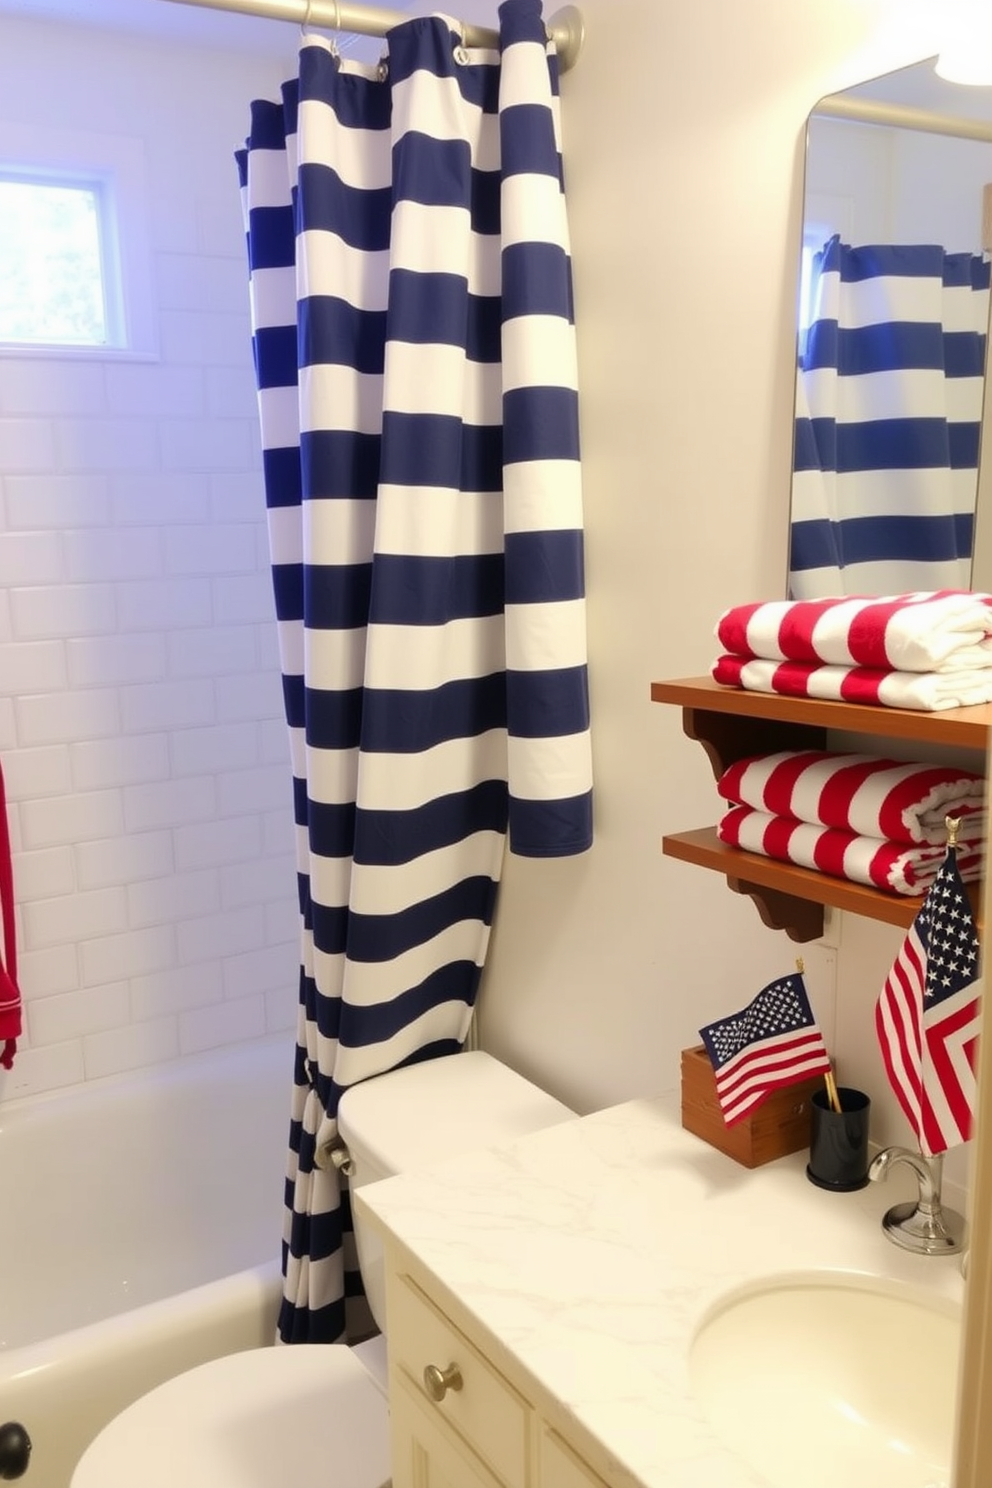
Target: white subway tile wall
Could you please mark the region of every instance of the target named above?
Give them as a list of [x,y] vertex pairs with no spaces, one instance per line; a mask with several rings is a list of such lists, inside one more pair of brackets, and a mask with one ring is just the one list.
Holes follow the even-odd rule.
[[[278,88],[287,63],[129,37],[11,18],[0,69],[8,111],[22,121],[73,129],[85,88],[87,127],[141,138],[147,159],[159,360],[0,355],[0,747],[8,794],[26,1027],[12,1072],[0,1071],[0,1102],[284,1031],[289,1075],[299,964],[291,782],[274,629],[250,341],[244,244],[233,152],[245,130],[250,99]],[[22,80],[37,65],[40,37],[53,82],[40,93]]]

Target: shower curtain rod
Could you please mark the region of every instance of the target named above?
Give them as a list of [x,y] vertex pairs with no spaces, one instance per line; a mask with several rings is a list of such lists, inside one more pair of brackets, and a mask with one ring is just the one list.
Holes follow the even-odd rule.
[[[169,0],[169,3],[179,3],[338,30],[376,37],[382,37],[392,28],[411,18],[409,14],[373,6],[333,0]],[[549,18],[546,28],[549,39],[554,41],[562,72],[575,65],[584,39],[584,27],[582,13],[575,5],[567,5]],[[466,22],[461,30],[466,47],[495,48],[499,45],[496,31]]]
[[992,123],[981,120],[934,112],[919,108],[863,98],[850,98],[835,94],[819,101],[812,111],[813,116],[828,116],[856,122],[895,126],[985,142],[992,142]]

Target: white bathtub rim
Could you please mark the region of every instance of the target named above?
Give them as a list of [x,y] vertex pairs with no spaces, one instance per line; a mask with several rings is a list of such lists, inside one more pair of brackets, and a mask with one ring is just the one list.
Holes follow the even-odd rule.
[[170,1337],[189,1319],[201,1320],[212,1313],[222,1313],[234,1302],[249,1297],[264,1299],[281,1276],[281,1258],[276,1257],[269,1261],[156,1301],[146,1303],[111,1316],[47,1338],[0,1351],[0,1384],[31,1374],[39,1375],[74,1358],[97,1352],[113,1351],[115,1344],[133,1337],[136,1330],[147,1331],[147,1338]]
[[282,1032],[239,1041],[161,1061],[39,1092],[5,1098],[2,1094],[2,1074],[0,1074],[0,1136],[4,1135],[4,1121],[23,1119],[31,1112],[50,1106],[83,1099],[92,1094],[112,1093],[140,1082],[144,1089],[150,1084],[166,1086],[186,1079],[197,1071],[242,1059],[246,1062],[279,1052],[286,1056],[287,1113],[289,1109],[295,1043],[295,1035]]

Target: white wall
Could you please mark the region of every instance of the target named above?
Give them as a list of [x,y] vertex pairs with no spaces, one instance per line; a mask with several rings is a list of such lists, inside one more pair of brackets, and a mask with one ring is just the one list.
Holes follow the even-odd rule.
[[905,1136],[874,1048],[865,1054],[867,1016],[901,933],[861,921],[837,958],[831,948],[799,946],[760,925],[755,909],[711,873],[661,857],[659,836],[716,820],[716,795],[703,751],[683,737],[677,711],[649,703],[651,679],[704,674],[714,654],[713,625],[731,603],[784,595],[804,132],[807,114],[821,96],[937,51],[937,8],[891,0],[749,0],[699,0],[663,7],[643,0],[584,0],[587,47],[562,87],[565,155],[575,269],[585,478],[597,843],[586,858],[553,863],[508,859],[481,1005],[482,1041],[581,1109],[677,1086],[679,1049],[696,1042],[699,1024],[736,1009],[803,953],[810,992],[844,1077],[863,1079],[876,1099],[876,1137]]
[[940,243],[950,252],[981,253],[982,189],[992,175],[992,147],[989,143],[818,117],[811,122],[806,177],[806,197],[828,195],[845,207],[843,218],[830,224],[851,243]]
[[26,1030],[12,1073],[0,1072],[0,1099],[29,1094],[291,1026],[294,1015],[297,955],[290,774],[276,658],[250,348],[244,244],[233,149],[245,137],[249,99],[278,85],[289,69],[279,58],[252,58],[0,16],[0,155],[7,124],[126,136],[143,150],[151,199],[148,228],[159,357],[150,359],[0,355],[0,747],[10,800]]
[[898,174],[893,189],[893,240],[902,242],[939,241],[951,252],[966,251],[982,253],[983,188],[992,177],[992,143],[933,136],[912,131],[902,131],[896,139],[895,163]]
[[810,227],[814,220],[823,241],[834,232],[839,232],[845,242],[861,244],[889,241],[890,183],[893,170],[893,132],[886,128],[819,118],[810,119],[806,153],[804,226]]

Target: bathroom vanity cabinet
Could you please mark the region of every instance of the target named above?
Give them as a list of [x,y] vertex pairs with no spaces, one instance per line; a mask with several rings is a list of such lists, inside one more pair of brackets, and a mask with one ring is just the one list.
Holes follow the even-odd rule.
[[463,1316],[458,1325],[449,1315],[455,1299],[437,1296],[436,1285],[425,1273],[412,1274],[408,1259],[390,1270],[388,1287],[391,1423],[393,1463],[392,1488],[614,1488],[632,1482],[626,1474],[607,1483],[547,1420],[533,1383],[519,1377],[504,1357],[497,1368],[498,1344]]
[[[501,1147],[482,1148],[360,1187],[353,1194],[356,1219],[384,1246],[394,1488],[726,1488],[767,1488],[769,1476],[729,1444],[693,1368],[693,1339],[716,1308],[772,1277],[824,1271],[879,1278],[885,1289],[927,1293],[958,1309],[964,1286],[958,1266],[924,1261],[885,1241],[881,1217],[892,1202],[910,1197],[916,1182],[908,1171],[850,1194],[825,1193],[806,1181],[804,1151],[750,1171],[683,1128],[675,1092],[563,1121]],[[880,1474],[838,1471],[835,1482],[874,1483]],[[431,1399],[427,1370],[448,1378],[441,1400]],[[782,1339],[781,1357],[792,1358],[796,1347]],[[802,1357],[818,1355],[815,1338]]]
[[[948,749],[967,751],[967,768],[985,772],[992,704],[937,712],[923,712],[774,695],[727,688],[705,677],[652,683],[652,701],[682,707],[684,733],[704,748],[716,780],[731,763],[748,756],[790,749],[835,749],[884,755],[892,741],[913,745],[911,755],[900,747],[900,756],[925,761]],[[920,897],[891,894],[739,849],[720,842],[715,826],[664,835],[661,848],[666,855],[722,873],[731,889],[752,898],[764,923],[803,943],[823,934],[825,905],[908,928],[920,908]],[[968,886],[976,921],[980,915],[981,887]]]

